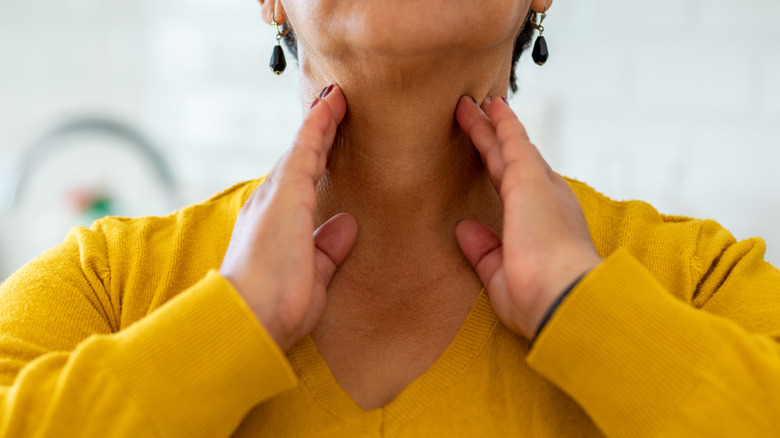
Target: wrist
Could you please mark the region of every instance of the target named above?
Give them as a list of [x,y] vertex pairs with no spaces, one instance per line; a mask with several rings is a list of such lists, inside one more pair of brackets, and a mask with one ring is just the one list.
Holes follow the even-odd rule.
[[289,314],[285,312],[278,303],[267,301],[250,304],[258,320],[282,351],[286,352],[290,349],[297,339],[295,334],[297,326],[291,318],[285,316]]
[[284,329],[283,325],[279,319],[273,316],[273,312],[262,312],[256,311],[255,313],[260,323],[266,331],[276,343],[282,351],[287,352],[292,346],[293,342],[288,341],[290,337]]
[[529,338],[533,343],[536,339],[565,299],[587,274],[591,271],[589,270],[582,274],[573,281],[562,292],[558,293],[553,301],[547,305],[547,308],[538,320],[535,321],[532,337]]
[[596,255],[589,263],[582,263],[581,268],[567,274],[559,274],[559,278],[563,278],[563,281],[558,281],[556,285],[546,289],[544,293],[541,293],[527,314],[527,319],[528,325],[524,331],[524,333],[528,339],[533,341],[539,334],[547,323],[552,317],[557,309],[564,300],[588,273],[601,263],[601,258]]
[[562,291],[556,289],[540,294],[535,301],[526,314],[525,319],[525,323],[522,329],[522,334],[528,339],[532,341],[535,337],[548,313],[552,314],[551,308],[555,307],[556,301],[560,296]]
[[231,274],[224,272],[220,273],[228,280],[250,309],[258,321],[273,340],[278,345],[282,351],[286,352],[294,344],[290,340],[289,330],[287,330],[283,320],[280,316],[283,313],[272,303],[261,295],[244,293],[253,288],[242,285]]

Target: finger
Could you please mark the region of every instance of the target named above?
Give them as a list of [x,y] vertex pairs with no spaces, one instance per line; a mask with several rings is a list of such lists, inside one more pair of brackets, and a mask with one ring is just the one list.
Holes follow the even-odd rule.
[[314,233],[315,255],[315,267],[319,275],[322,287],[327,287],[338,267],[342,263],[349,253],[353,246],[358,232],[358,224],[354,217],[346,213],[342,213],[334,216],[318,228]]
[[332,84],[322,90],[319,97],[322,100],[315,106],[326,105],[330,106],[333,122],[323,138],[323,148],[325,152],[320,155],[320,160],[318,164],[318,168],[324,170],[327,163],[328,154],[333,144],[338,127],[346,114],[347,106],[346,100],[342,89],[336,84]]
[[[333,84],[323,90],[324,97],[321,96],[322,103],[326,103],[330,107],[333,120],[332,129],[333,127],[333,132],[329,132],[325,139],[329,139],[331,144],[335,135],[335,129],[341,122],[346,113],[347,105],[345,97],[342,90],[339,85]],[[329,91],[328,88],[332,88]]]
[[343,118],[346,111],[346,104],[343,93],[339,87],[334,85],[328,96],[322,99],[317,98],[313,106],[306,115],[293,143],[292,148],[283,167],[283,172],[289,177],[304,178],[315,184],[323,173],[328,152],[333,143],[338,125]]
[[468,261],[474,268],[480,279],[491,294],[495,293],[495,287],[505,287],[499,273],[503,264],[503,252],[501,239],[487,226],[480,221],[468,219],[460,222],[456,227],[456,238],[461,249]]
[[527,165],[540,164],[544,161],[535,146],[531,143],[526,130],[504,98],[494,99],[486,109],[486,114],[489,118],[495,130],[498,141],[500,145],[501,154],[505,167],[518,163],[529,164]]
[[469,136],[480,154],[481,159],[487,170],[493,184],[497,191],[499,191],[504,172],[504,165],[500,150],[500,146],[495,129],[486,115],[470,97],[461,97],[456,110],[456,118],[461,127]]

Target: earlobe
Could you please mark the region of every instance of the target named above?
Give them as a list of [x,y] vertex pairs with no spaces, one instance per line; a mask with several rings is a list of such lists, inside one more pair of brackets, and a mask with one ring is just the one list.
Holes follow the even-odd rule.
[[286,23],[287,17],[286,12],[281,0],[274,0],[275,7],[273,12],[274,16],[273,17],[278,25],[282,25]]
[[538,13],[542,13],[550,10],[551,6],[552,6],[553,0],[532,0],[531,4],[531,8],[534,12]]
[[262,10],[263,19],[267,24],[271,25],[273,20],[280,26],[286,22],[287,18],[286,13],[282,4],[281,0],[259,0]]

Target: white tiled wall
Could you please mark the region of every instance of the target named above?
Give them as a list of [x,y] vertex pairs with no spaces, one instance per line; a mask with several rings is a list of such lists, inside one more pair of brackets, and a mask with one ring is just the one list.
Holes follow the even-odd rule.
[[[552,58],[544,68],[525,58],[519,67],[520,91],[512,100],[540,148],[557,171],[584,181],[613,197],[645,199],[665,213],[715,218],[732,230],[737,237],[764,236],[769,246],[767,259],[780,265],[780,186],[775,177],[780,154],[780,2],[772,0],[744,0],[738,4],[721,0],[563,0],[556,2],[544,24]],[[196,202],[231,184],[265,174],[289,143],[300,120],[295,66],[278,78],[267,67],[275,32],[261,21],[258,3],[244,0],[3,0],[0,4],[0,194],[7,186],[26,150],[48,129],[77,114],[106,114],[137,127],[157,144],[177,179],[180,205]],[[0,234],[0,278],[41,249],[24,237],[30,230],[5,228]],[[0,224],[24,228],[27,223],[0,203]],[[85,157],[107,173],[116,164]]]

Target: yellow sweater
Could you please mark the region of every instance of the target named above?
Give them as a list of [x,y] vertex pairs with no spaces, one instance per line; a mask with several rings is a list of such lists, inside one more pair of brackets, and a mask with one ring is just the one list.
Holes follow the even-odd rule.
[[277,347],[227,280],[217,273],[239,209],[260,180],[236,186],[210,200],[167,217],[105,218],[88,229],[74,228],[64,242],[15,273],[0,289],[0,436],[170,436],[174,437],[277,436],[323,437],[598,436],[623,437],[668,436],[780,437],[780,272],[763,261],[764,243],[759,238],[738,242],[715,222],[664,216],[643,202],[612,202],[579,182],[569,182],[582,203],[595,244],[606,261],[582,280],[561,305],[533,345],[508,331],[497,319],[483,290],[456,338],[436,363],[385,408],[364,412],[341,390],[309,337],[304,339],[285,356]]

